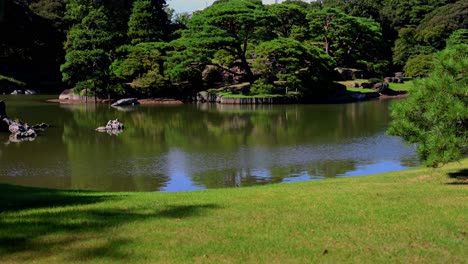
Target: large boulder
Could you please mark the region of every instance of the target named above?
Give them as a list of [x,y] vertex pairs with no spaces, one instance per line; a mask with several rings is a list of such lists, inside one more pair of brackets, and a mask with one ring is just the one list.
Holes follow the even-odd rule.
[[374,84],[372,88],[377,92],[381,94],[387,94],[389,90],[389,86],[388,83],[383,82],[379,82],[379,83]]
[[73,95],[74,91],[74,89],[67,89],[63,91],[59,96],[59,100],[71,100],[71,96]]
[[116,102],[111,105],[113,106],[123,106],[138,105],[139,103],[137,99],[138,98],[123,98],[125,99],[121,99]]

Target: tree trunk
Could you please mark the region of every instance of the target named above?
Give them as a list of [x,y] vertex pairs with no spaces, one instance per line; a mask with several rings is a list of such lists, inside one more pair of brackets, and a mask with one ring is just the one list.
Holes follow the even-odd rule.
[[242,68],[246,71],[246,77],[249,83],[253,83],[254,81],[254,75],[248,62],[247,61],[247,60],[244,53],[240,50],[238,55],[241,61]]

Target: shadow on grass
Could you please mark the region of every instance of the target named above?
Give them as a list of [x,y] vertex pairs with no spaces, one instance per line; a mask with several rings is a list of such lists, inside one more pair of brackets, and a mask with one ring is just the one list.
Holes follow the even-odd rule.
[[461,170],[456,172],[448,173],[448,176],[451,178],[455,179],[455,181],[448,183],[451,184],[455,184],[453,185],[462,184],[468,184],[468,169],[463,169]]
[[42,208],[63,206],[72,205],[81,205],[97,203],[103,200],[104,198],[111,199],[111,196],[92,195],[94,192],[88,192],[66,191],[47,189],[25,187],[0,184],[0,213],[11,211],[20,211],[26,209]]
[[[128,250],[122,250],[129,244],[139,243],[119,234],[115,229],[124,224],[158,218],[177,218],[200,217],[219,207],[214,204],[206,204],[159,206],[144,205],[140,207],[132,205],[132,210],[114,203],[127,198],[130,195],[112,194],[102,194],[95,192],[82,192],[53,190],[13,186],[0,184],[0,263],[3,258],[14,256],[17,261],[20,255],[19,261],[40,260],[42,256],[50,256],[52,252],[65,253],[72,260],[86,261],[92,259],[100,259],[110,261],[128,259],[132,258]],[[68,252],[67,248],[75,248]],[[108,229],[113,231],[107,233]]]

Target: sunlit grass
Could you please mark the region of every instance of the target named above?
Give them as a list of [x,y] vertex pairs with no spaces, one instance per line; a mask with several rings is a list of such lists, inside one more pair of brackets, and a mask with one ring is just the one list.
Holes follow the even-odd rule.
[[285,95],[277,94],[266,94],[248,95],[238,94],[234,94],[230,92],[221,92],[217,94],[224,96],[222,97],[227,98],[278,98],[285,97]]
[[467,229],[468,211],[468,187],[466,183],[468,159],[458,163],[454,163],[437,170],[424,168],[363,177],[334,179],[257,187],[176,193],[109,193],[58,191],[0,185],[0,263],[57,263],[79,262],[110,263],[120,262],[177,263],[308,263],[321,262],[340,263],[345,262],[368,263],[464,263],[468,257]]
[[[338,83],[345,85],[347,87],[347,91],[353,92],[370,93],[375,92],[375,90],[367,88],[357,88],[351,87],[353,83],[361,83],[368,82],[368,80],[366,79],[355,79],[357,80],[342,81]],[[408,80],[403,83],[389,83],[389,88],[394,91],[408,91],[414,87],[414,81],[412,80]]]
[[399,91],[407,91],[412,89],[413,87],[414,89],[414,81],[412,80],[410,80],[403,83],[390,83],[389,87],[394,90]]

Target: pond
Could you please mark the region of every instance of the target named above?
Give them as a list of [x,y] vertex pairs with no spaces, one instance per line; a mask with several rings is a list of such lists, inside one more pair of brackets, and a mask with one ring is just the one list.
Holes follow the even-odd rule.
[[[393,101],[372,101],[348,104],[310,105],[264,105],[260,106],[199,104],[169,105],[146,105],[120,109],[106,105],[49,103],[44,100],[55,96],[0,96],[7,106],[7,114],[32,124],[45,122],[53,126],[41,134],[34,141],[10,142],[8,133],[0,133],[0,183],[49,188],[108,191],[179,191],[259,185],[321,179],[332,177],[349,177],[405,169],[419,165],[414,146],[405,145],[399,138],[387,136],[385,132],[390,122],[389,108]],[[117,135],[95,132],[95,128],[106,124],[108,120],[118,118],[126,127],[123,133]]]

